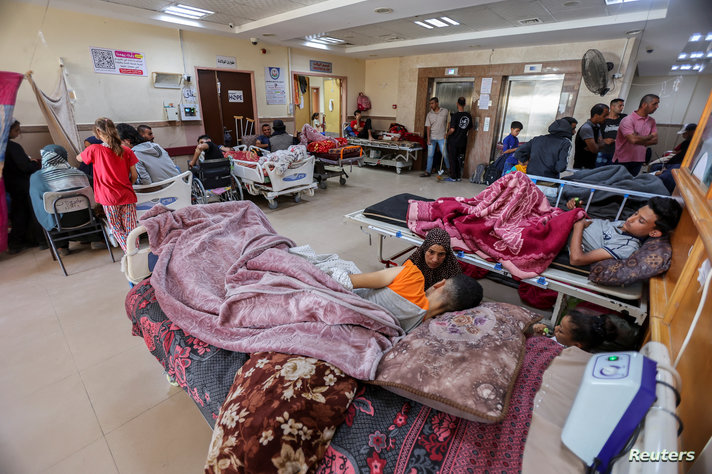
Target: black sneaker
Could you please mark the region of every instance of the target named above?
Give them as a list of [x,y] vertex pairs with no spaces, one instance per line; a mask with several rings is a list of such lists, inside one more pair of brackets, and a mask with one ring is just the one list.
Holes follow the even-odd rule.
[[430,177],[431,175],[432,174],[428,172],[424,172],[419,176],[422,177]]

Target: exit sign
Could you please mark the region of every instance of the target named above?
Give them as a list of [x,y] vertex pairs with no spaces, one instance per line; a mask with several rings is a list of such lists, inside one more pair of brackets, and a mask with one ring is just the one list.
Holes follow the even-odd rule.
[[458,68],[447,68],[445,71],[445,75],[457,75],[458,71]]

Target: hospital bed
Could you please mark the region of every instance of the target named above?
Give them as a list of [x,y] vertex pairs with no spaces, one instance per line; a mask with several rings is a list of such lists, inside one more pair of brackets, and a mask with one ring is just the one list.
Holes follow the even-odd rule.
[[[538,276],[521,280],[527,283],[542,288],[553,290],[558,293],[552,316],[553,324],[565,305],[565,296],[576,297],[615,311],[624,312],[633,317],[638,325],[642,325],[648,315],[648,300],[642,282],[626,287],[611,287],[591,283],[585,275],[571,272],[561,268],[551,267]],[[423,239],[408,229],[405,225],[384,222],[364,215],[364,209],[344,215],[345,222],[358,226],[364,233],[377,235],[377,249],[379,261],[388,266],[397,264],[396,259],[403,256],[422,243]],[[619,206],[617,218],[621,216],[623,210],[630,199],[646,200],[657,195],[632,191],[623,191],[609,187],[534,176],[530,176],[535,183],[553,184],[553,188],[540,186],[555,207],[564,204],[564,191],[568,188],[581,188],[589,190],[589,199],[585,201],[584,210],[591,211],[590,205],[596,192],[604,192],[622,194],[622,201]],[[472,253],[457,251],[456,255],[460,260],[508,278],[513,277],[500,263],[489,261]],[[395,255],[384,256],[384,245],[387,238],[409,245],[406,249],[398,251]]]
[[414,142],[406,141],[384,140],[371,140],[359,138],[349,137],[347,142],[352,145],[359,145],[368,151],[363,159],[366,164],[375,165],[392,166],[396,168],[397,174],[400,174],[403,168],[410,170],[417,157],[417,152],[422,150],[421,146]]

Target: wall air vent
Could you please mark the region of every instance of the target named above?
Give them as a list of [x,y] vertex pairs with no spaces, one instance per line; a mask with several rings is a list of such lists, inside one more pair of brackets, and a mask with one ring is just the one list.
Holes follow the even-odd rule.
[[538,18],[529,18],[531,19],[526,19],[520,20],[517,22],[521,25],[526,25],[539,24],[544,23]]

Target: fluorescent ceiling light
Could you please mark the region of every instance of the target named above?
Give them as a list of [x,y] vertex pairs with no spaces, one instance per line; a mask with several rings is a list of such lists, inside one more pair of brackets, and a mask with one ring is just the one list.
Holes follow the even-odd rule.
[[433,29],[433,26],[430,25],[421,21],[414,21],[414,23],[420,26],[424,27],[428,29]]
[[686,59],[687,57],[687,53],[683,53],[685,52],[681,53],[680,53],[677,58],[679,60]]
[[707,54],[707,58],[712,58],[712,51],[709,51]]
[[450,25],[456,26],[460,25],[460,23],[448,17],[441,17],[440,19],[446,22],[452,24]]
[[670,69],[674,71],[679,70],[680,66],[678,65],[673,65]]
[[705,41],[712,41],[712,32],[711,32],[710,33],[709,32],[705,38]]
[[313,35],[305,37],[307,42],[311,42],[329,45],[330,44],[336,44],[345,43],[345,41],[340,39],[327,36],[320,36]]
[[692,69],[692,66],[689,64],[683,64],[685,65],[681,65],[680,68],[682,70],[688,70]]
[[702,58],[704,55],[704,53],[699,51],[697,52],[690,53],[690,57],[691,59]]
[[700,64],[695,64],[692,69],[695,70],[700,70],[702,67],[702,65]]
[[622,3],[622,0],[605,0],[606,5],[611,5],[618,4]]
[[424,21],[429,24],[440,28],[442,27],[446,27],[449,25],[448,24],[436,18],[433,18],[425,20]]
[[173,5],[166,7],[163,11],[166,13],[193,19],[200,19],[206,16],[213,14],[215,12],[185,5],[179,4],[177,5]]
[[694,33],[696,34],[691,35],[689,39],[690,42],[694,42],[699,41],[702,39],[702,34],[698,33]]
[[308,41],[304,43],[305,46],[318,49],[328,50],[329,48],[325,44],[319,43],[312,41]]

